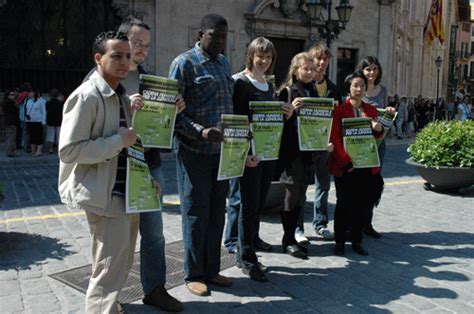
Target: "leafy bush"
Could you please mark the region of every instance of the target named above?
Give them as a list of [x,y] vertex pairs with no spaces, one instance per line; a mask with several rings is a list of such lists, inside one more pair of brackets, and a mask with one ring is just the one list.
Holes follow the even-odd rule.
[[434,167],[445,166],[474,168],[474,120],[461,122],[457,121],[441,122],[431,123],[418,134],[413,144],[409,146],[408,150],[413,160],[426,166]]

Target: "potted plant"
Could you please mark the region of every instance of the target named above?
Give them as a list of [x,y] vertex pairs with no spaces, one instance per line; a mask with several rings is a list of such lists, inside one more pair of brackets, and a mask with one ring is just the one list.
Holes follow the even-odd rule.
[[425,189],[431,189],[433,185],[438,189],[443,190],[464,188],[474,184],[474,121],[454,121],[444,122],[439,122],[431,123],[418,134],[414,142],[408,148],[411,158],[406,160],[406,163],[415,167],[421,177],[428,182],[424,184]]

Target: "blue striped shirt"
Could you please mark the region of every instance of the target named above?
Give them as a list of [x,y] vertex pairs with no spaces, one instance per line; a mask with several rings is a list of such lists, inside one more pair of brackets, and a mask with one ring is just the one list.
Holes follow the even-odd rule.
[[218,154],[220,150],[220,143],[211,143],[203,140],[201,136],[201,131],[206,128],[220,126],[222,114],[233,114],[233,106],[232,99],[234,82],[231,73],[230,66],[226,58],[221,54],[213,61],[205,51],[201,49],[198,41],[195,47],[175,58],[170,66],[169,77],[178,80],[179,92],[185,100],[186,108],[182,113],[177,116],[176,125],[176,135],[179,143],[191,150],[198,153],[209,154]]

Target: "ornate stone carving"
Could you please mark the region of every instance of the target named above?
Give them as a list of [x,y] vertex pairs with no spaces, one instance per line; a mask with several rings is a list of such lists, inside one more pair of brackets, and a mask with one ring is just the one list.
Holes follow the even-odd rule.
[[303,7],[304,1],[302,0],[281,0],[279,1],[280,5],[280,9],[283,14],[286,18],[292,19],[295,17],[295,13]]

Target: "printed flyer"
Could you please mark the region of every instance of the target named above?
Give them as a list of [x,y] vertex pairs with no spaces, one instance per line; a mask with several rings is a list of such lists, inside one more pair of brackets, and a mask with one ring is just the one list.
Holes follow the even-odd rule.
[[132,118],[132,124],[142,142],[144,147],[171,148],[172,144],[172,136],[174,131],[177,109],[175,102],[178,94],[178,86],[176,80],[166,78],[157,76],[141,74],[139,89],[144,98],[144,102],[141,110],[135,112]]
[[222,115],[222,127],[224,138],[223,142],[221,143],[220,160],[217,181],[243,176],[246,158],[250,147],[249,140],[249,126],[248,117],[245,115]]
[[342,119],[343,129],[343,144],[346,151],[351,157],[354,168],[366,168],[379,167],[380,163],[377,146],[372,130],[371,122],[371,118],[348,118]]
[[297,122],[299,145],[300,151],[321,151],[326,150],[329,140],[331,132],[334,107],[334,99],[328,98],[319,98],[303,97],[303,105],[299,110],[297,118]]
[[261,161],[274,160],[278,159],[283,128],[283,122],[284,116],[281,107],[285,102],[273,101],[249,101],[249,108],[251,115],[251,122],[250,127],[252,134],[251,146],[252,148],[252,154],[257,156]]
[[128,148],[126,186],[126,213],[139,213],[157,211],[161,210],[161,206],[148,166],[145,161],[144,156],[144,149],[140,142],[136,142],[138,143]]
[[379,145],[386,136],[395,122],[397,116],[397,112],[392,113],[394,114],[389,113],[386,109],[377,108],[378,116],[378,122],[382,124],[383,128],[384,128],[383,135],[381,138],[377,139],[377,144]]

